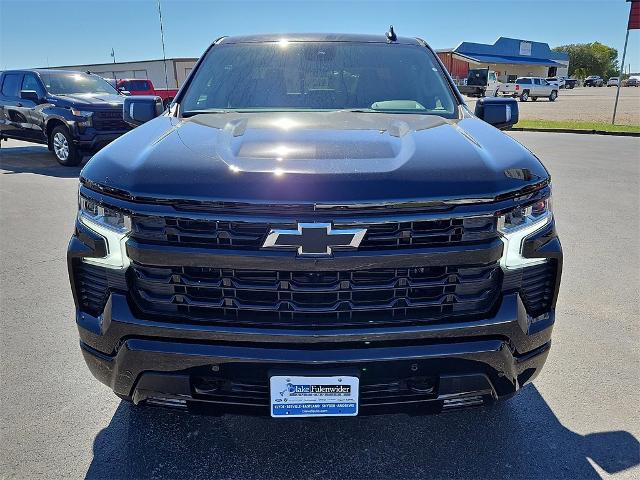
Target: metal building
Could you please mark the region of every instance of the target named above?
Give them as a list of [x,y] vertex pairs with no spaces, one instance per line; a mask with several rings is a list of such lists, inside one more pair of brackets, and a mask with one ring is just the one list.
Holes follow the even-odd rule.
[[[149,60],[126,62],[95,64],[60,66],[50,68],[85,71],[89,71],[109,79],[135,78],[150,79],[156,88],[165,88],[165,72],[163,60]],[[166,62],[167,83],[166,88],[179,88],[187,77],[198,59],[196,58],[168,58]]]

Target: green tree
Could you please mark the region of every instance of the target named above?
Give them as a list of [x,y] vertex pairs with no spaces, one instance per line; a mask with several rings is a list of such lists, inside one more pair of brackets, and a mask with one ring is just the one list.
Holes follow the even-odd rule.
[[617,75],[618,71],[618,50],[598,42],[583,44],[572,44],[559,46],[553,49],[554,51],[568,53],[569,55],[569,76],[575,76],[579,78],[583,78],[589,75],[598,75],[604,78]]

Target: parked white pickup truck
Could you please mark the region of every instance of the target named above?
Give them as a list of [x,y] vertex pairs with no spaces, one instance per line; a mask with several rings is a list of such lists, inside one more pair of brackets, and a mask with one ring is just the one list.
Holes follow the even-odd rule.
[[558,86],[549,84],[544,78],[536,77],[521,77],[516,79],[516,83],[510,83],[504,84],[499,91],[505,96],[519,97],[520,101],[526,102],[530,97],[534,102],[539,98],[548,98],[552,103],[558,97]]

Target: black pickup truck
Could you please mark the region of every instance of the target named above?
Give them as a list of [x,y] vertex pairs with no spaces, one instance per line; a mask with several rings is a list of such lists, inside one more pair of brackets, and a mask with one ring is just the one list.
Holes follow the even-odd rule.
[[119,94],[113,86],[99,76],[82,72],[45,69],[4,71],[0,75],[0,140],[9,138],[44,144],[51,150],[60,164],[67,166],[74,166],[80,163],[84,154],[93,153],[132,128],[122,120],[122,108],[124,96]]
[[91,372],[126,401],[220,414],[226,412],[255,413],[279,418],[353,415],[407,411],[421,413],[489,403],[511,396],[540,372],[549,352],[562,264],[562,253],[551,208],[551,183],[548,171],[530,151],[499,130],[518,122],[518,105],[514,99],[482,98],[471,112],[431,48],[422,39],[397,37],[392,31],[385,35],[263,35],[219,38],[204,54],[166,112],[159,97],[126,97],[124,119],[140,126],[96,154],[81,171],[78,218],[68,249],[68,266],[82,353]]

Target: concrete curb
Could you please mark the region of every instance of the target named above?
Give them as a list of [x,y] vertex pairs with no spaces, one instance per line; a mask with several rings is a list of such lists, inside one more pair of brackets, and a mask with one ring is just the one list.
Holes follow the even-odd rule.
[[512,131],[544,132],[559,133],[586,134],[617,136],[640,137],[640,132],[613,132],[598,130],[570,129],[566,129],[542,128],[520,127],[516,127],[509,129]]

